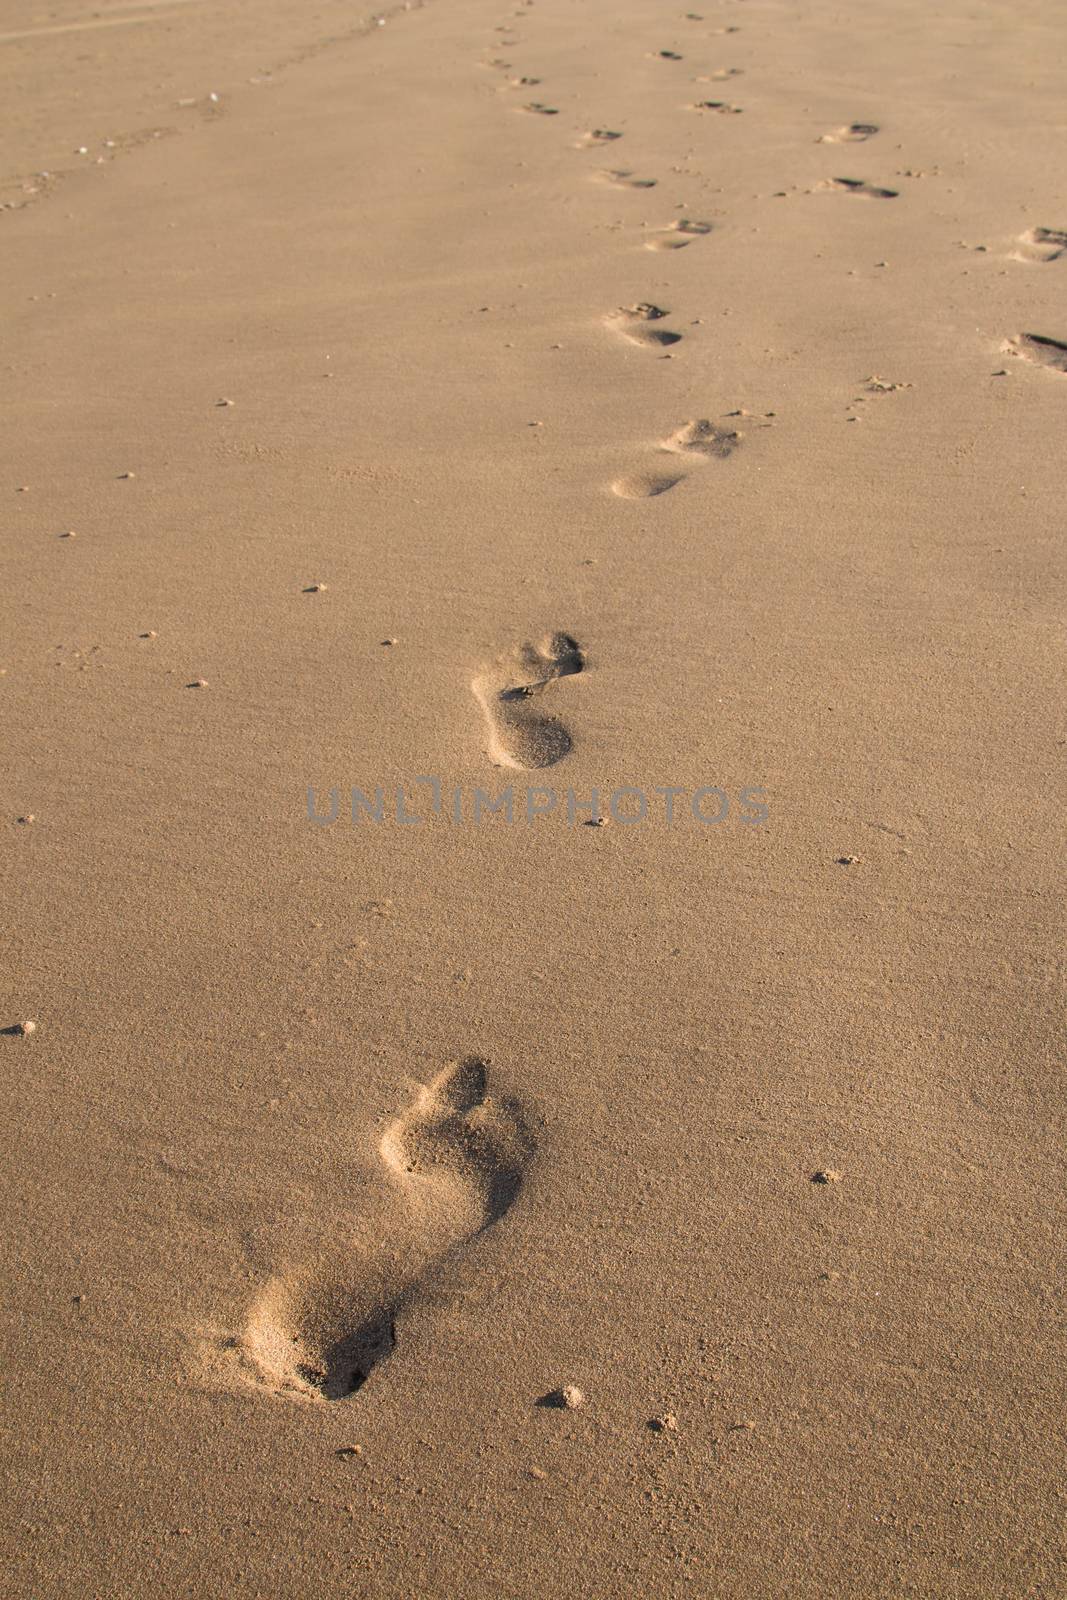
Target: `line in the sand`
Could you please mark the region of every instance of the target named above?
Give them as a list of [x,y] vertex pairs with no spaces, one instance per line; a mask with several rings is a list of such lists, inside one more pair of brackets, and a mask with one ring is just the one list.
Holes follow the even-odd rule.
[[135,13],[127,16],[100,17],[0,34],[0,43],[16,42],[38,37],[64,35],[71,33],[139,23],[154,19],[144,13],[192,4],[203,4],[205,0],[142,0]]

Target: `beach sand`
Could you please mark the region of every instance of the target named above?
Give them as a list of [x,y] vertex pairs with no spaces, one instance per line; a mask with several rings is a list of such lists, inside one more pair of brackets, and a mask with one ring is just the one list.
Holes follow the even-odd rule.
[[1067,412],[1067,231],[1060,17],[1053,4],[695,0],[696,7],[438,0],[366,16],[338,3],[53,4],[0,22],[3,280],[3,993],[6,1592],[22,1597],[790,1597],[1063,1597],[1063,1352],[1056,1321],[1063,1211],[1064,430]]

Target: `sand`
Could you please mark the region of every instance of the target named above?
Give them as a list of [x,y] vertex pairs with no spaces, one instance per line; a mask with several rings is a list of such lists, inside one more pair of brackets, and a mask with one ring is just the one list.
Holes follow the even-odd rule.
[[1067,227],[1062,122],[1063,19],[1051,3],[728,0],[682,8],[442,0],[365,15],[339,3],[53,4],[0,17],[3,273],[3,1003],[6,1592],[21,1597],[631,1597],[1057,1597],[1067,1594],[1062,1548],[1063,1352],[1056,1321],[1063,1219],[1064,424],[1067,417]]

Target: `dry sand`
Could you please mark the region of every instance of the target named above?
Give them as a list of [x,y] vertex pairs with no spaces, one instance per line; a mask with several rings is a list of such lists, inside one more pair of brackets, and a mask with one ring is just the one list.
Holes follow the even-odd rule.
[[[1063,1354],[1056,1321],[1063,1194],[1064,433],[1067,416],[1067,227],[1060,8],[1042,2],[716,0],[689,13],[642,0],[437,0],[368,18],[337,2],[53,4],[0,12],[3,433],[4,1237],[8,1594],[28,1596],[498,1597],[1062,1597]],[[647,821],[594,827],[565,801],[630,786],[651,798]],[[510,786],[516,811],[473,818],[474,790]],[[693,817],[696,791],[723,789],[730,813],[716,826]],[[557,808],[526,822],[526,789],[555,787]],[[383,811],[347,820],[352,785]]]

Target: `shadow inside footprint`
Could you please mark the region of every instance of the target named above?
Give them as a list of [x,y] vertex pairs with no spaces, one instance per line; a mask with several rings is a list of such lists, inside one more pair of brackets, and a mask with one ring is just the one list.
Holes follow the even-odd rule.
[[509,664],[476,680],[471,687],[485,715],[489,733],[489,754],[498,764],[522,769],[543,768],[559,762],[572,748],[571,734],[555,712],[547,711],[538,703],[558,679],[580,673],[585,666],[584,654],[575,640],[567,634],[557,633],[544,640],[540,648],[528,643]]

